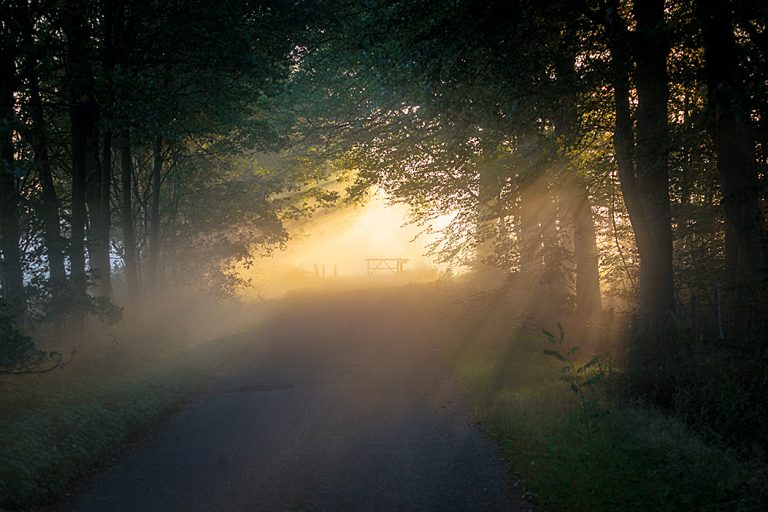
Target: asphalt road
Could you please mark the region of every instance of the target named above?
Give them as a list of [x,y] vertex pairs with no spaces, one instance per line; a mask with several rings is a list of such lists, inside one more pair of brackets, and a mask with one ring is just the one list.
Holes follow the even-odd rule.
[[472,419],[461,399],[448,367],[414,315],[395,292],[369,291],[294,299],[255,339],[253,351],[228,366],[209,388],[117,464],[92,478],[76,497],[55,509],[64,512],[151,512],[392,511],[514,511],[527,510],[495,448]]

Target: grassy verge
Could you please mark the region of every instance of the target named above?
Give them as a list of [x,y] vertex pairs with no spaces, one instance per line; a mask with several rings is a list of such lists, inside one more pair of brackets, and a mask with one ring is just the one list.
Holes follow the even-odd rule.
[[[471,358],[465,354],[454,361],[462,383],[475,408],[476,413],[493,437],[499,442],[512,466],[520,474],[543,508],[550,511],[628,511],[735,510],[752,511],[765,510],[766,479],[765,467],[756,462],[751,463],[708,444],[682,424],[656,411],[629,404],[607,403],[602,406],[604,414],[595,420],[594,431],[587,434],[579,406],[565,383],[545,377],[547,371],[557,375],[558,367],[518,357],[513,364],[507,364],[502,376],[493,357],[474,354]],[[532,368],[540,370],[538,378]]]
[[511,467],[522,479],[542,510],[550,511],[755,511],[768,510],[768,477],[764,455],[757,453],[748,456],[724,449],[708,441],[682,422],[653,409],[611,398],[604,384],[588,389],[592,428],[587,429],[581,400],[561,378],[563,363],[544,354],[543,350],[551,347],[539,328],[521,330],[519,321],[509,319],[510,305],[476,309],[471,300],[448,293],[449,299],[427,313],[435,327],[435,335],[449,341],[448,355],[457,373],[464,392],[477,417],[500,446]]
[[48,502],[61,495],[72,481],[86,475],[126,443],[146,432],[191,394],[224,363],[253,343],[253,334],[229,336],[203,343],[151,351],[144,348],[128,347],[123,343],[107,345],[96,357],[76,357],[72,364],[59,371],[40,377],[31,376],[6,379],[0,388],[0,494],[0,511],[21,511]]

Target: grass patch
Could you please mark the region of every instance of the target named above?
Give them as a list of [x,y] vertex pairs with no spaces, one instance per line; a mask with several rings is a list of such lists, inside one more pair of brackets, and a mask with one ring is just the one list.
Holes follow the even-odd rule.
[[[587,430],[583,407],[584,403],[562,378],[564,362],[542,352],[553,348],[541,328],[555,332],[554,326],[524,318],[512,318],[510,313],[524,309],[524,305],[475,298],[461,290],[447,290],[440,301],[422,301],[423,324],[430,324],[433,337],[441,339],[465,394],[476,416],[499,445],[513,470],[520,476],[540,507],[548,512],[649,511],[768,511],[768,473],[765,457],[759,450],[748,453],[727,448],[688,423],[646,406],[611,397],[620,395],[608,389],[614,378],[593,386],[581,386],[592,414],[591,429]],[[589,353],[576,356],[580,365],[591,358]]]
[[0,462],[0,510],[9,512],[24,510],[50,502],[62,494],[73,481],[88,474],[129,441],[145,433],[190,395],[224,363],[253,343],[253,333],[230,336],[192,345],[161,345],[159,339],[153,339],[156,350],[120,342],[113,342],[82,356],[76,356],[72,364],[59,371],[39,377],[33,376],[6,378],[0,387]]
[[748,461],[720,448],[710,445],[683,423],[640,405],[603,400],[597,407],[602,414],[594,420],[592,432],[587,432],[579,402],[566,383],[559,380],[559,366],[550,361],[541,352],[545,344],[519,342],[515,351],[500,359],[497,351],[488,346],[469,346],[454,351],[453,361],[463,387],[475,408],[475,413],[502,447],[513,468],[520,474],[543,508],[550,511],[643,511],[718,510],[751,511],[765,510],[768,478],[761,460]]

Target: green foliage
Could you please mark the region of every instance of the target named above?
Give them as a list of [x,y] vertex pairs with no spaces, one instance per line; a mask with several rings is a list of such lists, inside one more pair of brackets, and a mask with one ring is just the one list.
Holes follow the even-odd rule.
[[4,305],[0,301],[0,374],[34,373],[51,370],[61,365],[61,356],[56,352],[45,352],[37,348],[31,338],[22,332],[18,327],[13,316],[9,314]]
[[113,325],[117,323],[122,319],[123,313],[123,309],[110,301],[108,297],[93,297],[89,296],[88,299],[89,304],[85,311],[98,318],[104,323],[109,325]]
[[255,156],[249,158],[233,156],[214,158],[204,155],[194,155],[176,167],[170,179],[177,190],[183,191],[168,207],[174,210],[173,220],[168,223],[168,253],[174,255],[172,262],[174,278],[177,283],[229,296],[242,284],[233,268],[235,264],[247,265],[258,250],[267,250],[285,243],[287,235],[281,220],[281,203],[274,197],[292,182],[290,176],[282,177],[261,167],[255,160]]
[[[598,425],[589,435],[584,435],[585,420],[581,404],[564,393],[560,383],[549,379],[554,368],[539,358],[540,352],[520,339],[501,361],[498,352],[489,347],[460,352],[454,360],[461,382],[483,425],[503,448],[505,455],[542,508],[553,512],[638,511],[656,510],[674,512],[682,510],[718,511],[727,510],[758,512],[768,503],[768,475],[761,458],[741,458],[708,442],[682,422],[640,405],[613,402],[609,404],[610,414],[601,416]],[[550,361],[561,364],[559,357],[553,356]]]
[[[241,170],[260,152],[277,151],[285,147],[295,119],[279,100],[291,70],[291,53],[311,14],[308,6],[260,0],[203,0],[190,3],[132,2],[122,5],[86,0],[76,9],[63,9],[54,2],[15,2],[4,7],[3,38],[17,75],[8,79],[13,84],[14,164],[18,166],[19,217],[22,228],[25,288],[31,318],[38,320],[50,310],[59,318],[76,306],[112,321],[117,310],[66,300],[57,289],[65,284],[49,282],[48,251],[68,252],[73,195],[71,121],[67,113],[75,98],[67,94],[75,83],[90,83],[99,140],[90,142],[99,164],[110,164],[114,188],[99,200],[111,203],[111,212],[101,212],[90,204],[111,187],[98,187],[98,175],[88,176],[88,222],[94,227],[109,223],[106,236],[88,234],[90,245],[114,240],[113,252],[124,252],[124,231],[118,223],[123,213],[131,213],[134,221],[131,253],[136,253],[138,266],[146,271],[147,288],[156,291],[161,285],[197,286],[229,293],[238,283],[230,267],[250,257],[250,251],[276,246],[286,240],[274,195],[298,184],[289,171],[280,176],[242,176]],[[123,190],[119,179],[123,141],[129,140],[133,190]],[[72,54],[67,30],[77,19],[83,22],[80,52],[86,59]],[[131,197],[133,212],[123,212],[120,197]],[[106,269],[92,268],[95,284]],[[117,298],[124,279],[114,279]],[[52,190],[40,185],[49,173]],[[50,234],[53,225],[60,228],[61,239]],[[80,64],[61,67],[63,61]],[[97,258],[88,260],[96,268]]]
[[[317,36],[314,50],[301,54],[297,73],[291,77],[290,90],[299,115],[298,129],[323,156],[356,171],[356,181],[349,190],[352,195],[362,195],[373,185],[386,191],[393,201],[409,205],[412,222],[439,236],[429,251],[440,260],[465,265],[476,261],[475,247],[490,241],[494,250],[487,260],[499,266],[517,270],[517,237],[505,236],[501,244],[494,240],[493,230],[477,229],[489,214],[479,206],[496,195],[504,207],[490,212],[490,216],[509,226],[516,226],[517,182],[541,176],[557,157],[554,141],[541,130],[539,107],[550,112],[541,102],[542,83],[537,82],[547,61],[543,48],[523,44],[528,21],[537,27],[540,20],[521,20],[516,5],[483,7],[474,2],[440,3],[420,1],[396,3],[374,1],[362,12],[355,2],[341,1],[332,3],[337,11],[345,13],[325,38]],[[450,214],[450,221],[445,227],[436,230],[431,223]],[[480,185],[482,174],[491,174],[493,185]],[[515,62],[516,73],[508,73],[509,62]],[[556,15],[566,16],[565,9]]]
[[604,380],[609,370],[605,362],[605,358],[599,355],[594,356],[585,362],[579,362],[575,359],[580,349],[577,345],[566,347],[564,329],[558,321],[557,326],[560,332],[557,336],[545,330],[543,331],[549,343],[556,347],[552,349],[546,349],[542,352],[565,364],[560,368],[561,380],[569,384],[569,388],[577,398],[581,408],[584,423],[583,427],[587,437],[591,436],[596,429],[595,420],[607,414],[607,410],[601,410],[598,406],[598,401],[595,387]]
[[66,396],[56,394],[47,398],[46,403],[27,412],[0,421],[0,508],[7,510],[23,510],[33,504],[42,503],[61,493],[72,480],[85,475],[88,469],[101,462],[105,456],[121,446],[128,438],[141,432],[187,392],[195,375],[178,374],[158,377],[153,381],[103,385],[99,390],[82,390]]
[[736,351],[731,347],[699,345],[696,351],[690,350],[677,372],[677,382],[674,406],[675,414],[717,443],[724,446],[748,453],[755,451],[764,452],[768,447],[768,362],[768,354],[752,347],[746,347],[744,352]]
[[[507,306],[469,311],[462,294],[451,291],[442,291],[444,302],[432,301],[428,306],[434,337],[448,340],[447,351],[457,373],[461,386],[483,427],[502,447],[505,457],[538,508],[554,512],[662,511],[675,512],[686,510],[759,512],[768,506],[768,474],[764,458],[758,453],[737,453],[715,443],[678,419],[638,403],[622,402],[608,395],[598,409],[611,411],[601,416],[589,435],[585,435],[585,421],[579,393],[591,399],[598,384],[585,385],[596,372],[611,373],[609,368],[594,366],[579,373],[573,370],[584,366],[571,351],[562,332],[548,335],[549,357],[541,357],[540,329],[532,331],[509,317]],[[563,390],[562,378],[571,381],[574,374],[578,375],[575,384],[581,392]],[[467,320],[476,316],[477,322]]]

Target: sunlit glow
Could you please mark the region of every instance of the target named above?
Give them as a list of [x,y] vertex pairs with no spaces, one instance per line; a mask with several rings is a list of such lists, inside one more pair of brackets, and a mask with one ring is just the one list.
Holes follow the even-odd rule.
[[[418,236],[423,229],[407,223],[408,210],[406,206],[389,204],[385,194],[380,191],[373,194],[366,204],[338,208],[308,220],[302,220],[295,226],[288,226],[292,237],[285,250],[275,253],[272,257],[257,261],[253,268],[240,270],[241,274],[251,280],[251,288],[243,291],[243,295],[261,297],[278,295],[286,291],[311,285],[328,284],[334,279],[342,280],[357,277],[367,277],[366,258],[402,258],[408,260],[404,267],[405,272],[400,276],[390,275],[386,272],[379,272],[370,278],[380,280],[390,278],[422,280],[436,278],[441,269],[426,254],[428,244],[434,240],[434,236],[424,235]],[[436,220],[433,226],[438,229],[450,220],[450,215]]]

